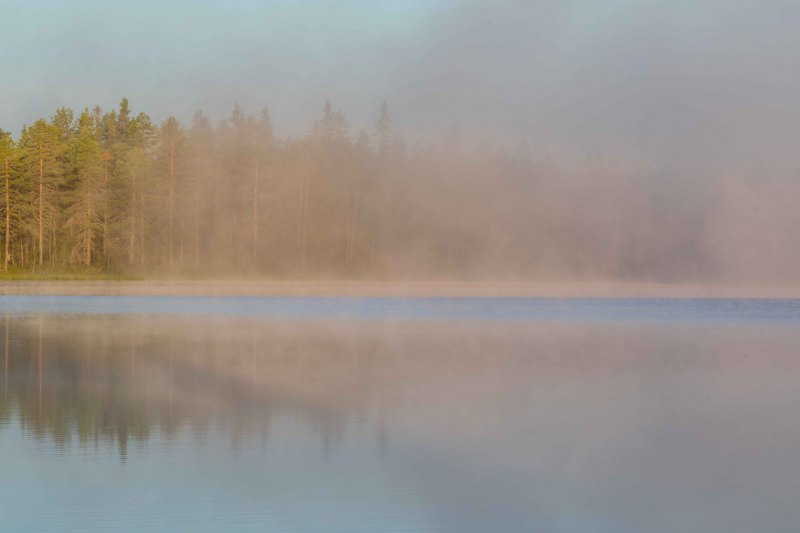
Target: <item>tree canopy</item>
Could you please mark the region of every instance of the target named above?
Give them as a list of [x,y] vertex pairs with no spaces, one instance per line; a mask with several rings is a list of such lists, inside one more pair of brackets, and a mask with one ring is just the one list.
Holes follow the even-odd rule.
[[284,139],[275,134],[268,109],[250,115],[236,105],[228,118],[216,124],[199,111],[188,126],[171,116],[157,126],[146,113],[136,113],[124,97],[116,110],[87,109],[78,114],[63,108],[23,129],[18,139],[0,131],[0,232],[3,268],[51,272],[74,270],[135,274],[284,277],[545,279],[553,276],[620,278],[684,276],[713,272],[713,263],[705,254],[702,227],[706,196],[700,195],[676,212],[654,209],[663,190],[645,187],[629,172],[602,161],[578,173],[534,158],[525,143],[512,150],[469,144],[457,126],[439,140],[407,140],[398,134],[386,101],[377,108],[369,128],[353,132],[346,116],[327,101],[305,135]]

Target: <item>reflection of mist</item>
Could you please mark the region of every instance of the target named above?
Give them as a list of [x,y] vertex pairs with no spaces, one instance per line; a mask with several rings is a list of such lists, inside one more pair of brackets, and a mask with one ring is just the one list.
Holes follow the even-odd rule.
[[268,432],[274,411],[284,411],[307,421],[319,430],[322,439],[328,443],[337,440],[342,422],[335,409],[271,391],[262,387],[257,370],[260,333],[256,330],[240,339],[214,340],[216,333],[204,333],[185,321],[161,321],[86,318],[78,319],[40,315],[34,318],[8,317],[4,317],[3,385],[4,389],[3,420],[18,419],[25,431],[38,438],[51,438],[58,446],[70,446],[74,438],[80,446],[116,446],[124,458],[130,440],[144,443],[155,435],[170,440],[186,428],[199,437],[214,429],[230,433],[234,441]]
[[[424,321],[266,320],[261,318],[139,315],[119,316],[5,315],[3,347],[4,420],[13,414],[31,434],[68,446],[74,438],[82,445],[100,441],[124,451],[130,439],[144,442],[156,435],[170,440],[185,429],[200,435],[222,432],[236,441],[269,434],[275,415],[282,414],[312,425],[327,448],[356,425],[374,435],[376,445],[385,450],[394,434],[408,433],[449,446],[439,424],[454,424],[476,451],[485,446],[513,461],[527,461],[523,442],[536,447],[537,436],[530,433],[495,449],[486,438],[493,434],[502,443],[510,426],[526,427],[542,423],[541,417],[565,417],[573,407],[577,415],[597,401],[586,397],[586,405],[572,403],[594,388],[615,380],[626,388],[648,380],[656,384],[676,374],[720,371],[724,353],[738,353],[742,345],[754,350],[765,343],[765,334],[747,327],[731,337],[734,325],[700,326],[685,339],[673,333],[683,326],[586,323],[570,325],[565,323]],[[777,364],[786,365],[791,353],[782,343],[791,337],[791,327],[777,327],[771,355]],[[756,362],[736,359],[737,368]],[[625,394],[639,395],[634,387]]]
[[[792,491],[800,432],[792,421],[798,397],[797,329],[788,324],[599,322],[304,320],[159,315],[86,316],[44,315],[3,317],[3,401],[0,405],[0,431],[18,423],[25,439],[50,440],[59,449],[111,450],[127,460],[132,446],[158,442],[181,449],[192,440],[214,444],[215,453],[225,450],[248,456],[252,444],[260,443],[271,466],[288,459],[302,486],[321,473],[302,470],[309,460],[317,469],[340,460],[349,484],[364,474],[384,476],[415,491],[409,497],[425,506],[443,531],[481,531],[503,517],[511,531],[526,523],[558,532],[556,521],[565,516],[607,524],[610,531],[632,523],[637,531],[682,509],[686,524],[704,523],[708,530],[747,531],[745,518],[772,516],[776,499]],[[258,486],[281,494],[284,480],[267,485],[259,478]],[[780,508],[793,524],[793,509]]]

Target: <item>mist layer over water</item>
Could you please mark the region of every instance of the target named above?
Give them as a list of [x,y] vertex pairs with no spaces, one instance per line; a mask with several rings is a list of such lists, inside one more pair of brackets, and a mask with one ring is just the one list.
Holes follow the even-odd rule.
[[[192,299],[195,314],[165,314],[142,309],[135,313],[65,314],[64,310],[6,305],[0,323],[3,350],[0,413],[0,514],[4,530],[125,531],[395,531],[400,532],[571,531],[793,531],[800,518],[794,502],[798,490],[800,429],[795,414],[800,404],[797,309],[775,301],[725,302],[750,309],[740,320],[662,320],[654,315],[637,320],[613,310],[620,302],[594,301],[599,319],[589,320],[562,315],[482,316],[380,315],[369,317],[323,312],[292,317],[239,313],[222,314],[206,299]],[[674,302],[648,303],[663,316],[675,315]],[[718,303],[698,301],[692,305],[714,317]],[[427,301],[407,300],[405,309],[426,309]],[[521,304],[503,300],[486,305],[497,310]],[[228,303],[246,310],[248,298]]]
[[797,286],[800,267],[797,139],[800,135],[800,76],[796,68],[800,9],[794,0],[495,0],[422,0],[267,2],[206,0],[201,8],[186,0],[163,4],[149,0],[44,2],[33,0],[4,9],[0,32],[15,49],[0,60],[9,80],[0,90],[0,174],[3,265],[27,273],[48,270],[64,276],[87,271],[142,276],[398,280],[442,279],[564,281],[644,281]]

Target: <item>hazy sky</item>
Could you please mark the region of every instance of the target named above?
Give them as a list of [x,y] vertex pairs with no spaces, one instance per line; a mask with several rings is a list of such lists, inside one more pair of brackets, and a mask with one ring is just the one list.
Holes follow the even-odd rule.
[[145,110],[161,121],[170,112],[185,120],[199,107],[220,119],[237,100],[250,112],[269,105],[281,133],[303,132],[328,97],[349,116],[355,129],[369,124],[383,97],[388,99],[401,130],[446,131],[453,123],[490,138],[523,138],[538,146],[576,147],[589,152],[616,147],[664,158],[679,151],[688,165],[694,156],[751,159],[790,157],[800,138],[800,3],[795,0],[384,0],[292,1],[148,0],[126,1],[74,0],[0,0],[0,74],[0,127],[13,130],[62,106],[115,105],[121,96],[128,96],[135,110]]

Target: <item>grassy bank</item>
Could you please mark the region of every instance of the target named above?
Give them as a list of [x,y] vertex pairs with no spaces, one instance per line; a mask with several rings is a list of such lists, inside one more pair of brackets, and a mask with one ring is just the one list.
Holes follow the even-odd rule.
[[19,269],[10,269],[7,271],[0,271],[0,281],[132,281],[138,279],[128,275],[98,271],[35,271]]

